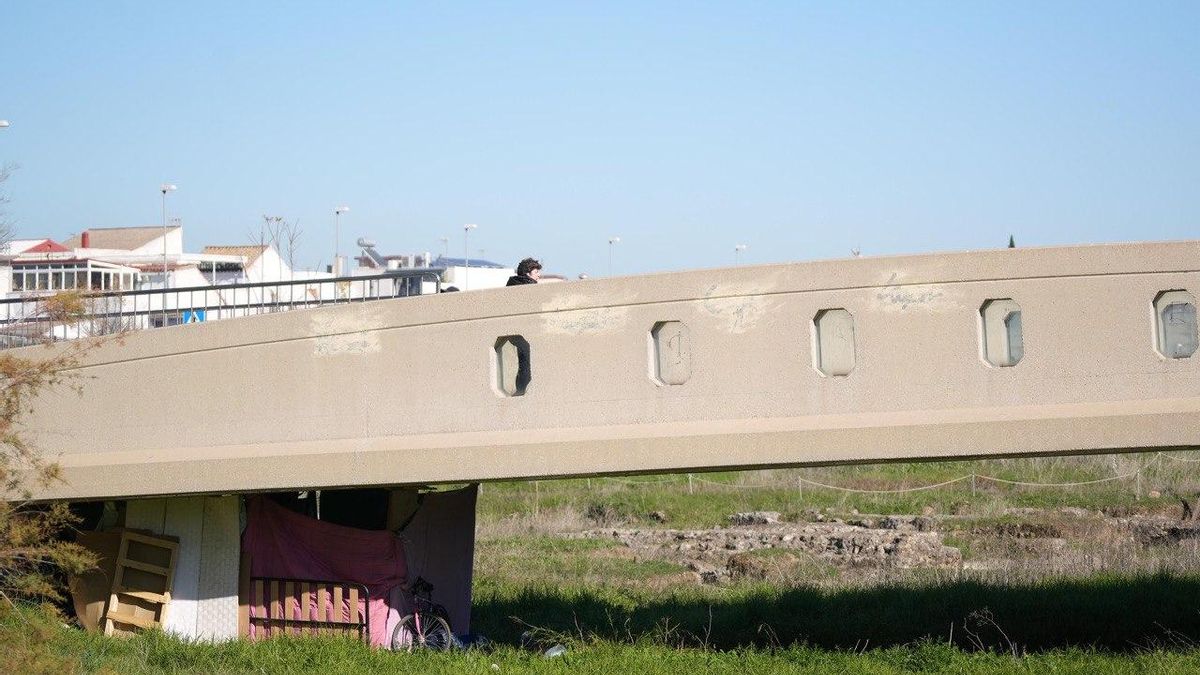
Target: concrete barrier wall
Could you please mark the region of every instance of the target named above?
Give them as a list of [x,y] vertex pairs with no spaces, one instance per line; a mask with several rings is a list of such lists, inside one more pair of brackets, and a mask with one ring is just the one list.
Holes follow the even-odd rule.
[[[1139,450],[1200,445],[1200,356],[1169,360],[1155,350],[1155,297],[1180,288],[1200,297],[1200,241],[992,251],[707,270],[399,299],[140,332],[93,352],[82,369],[84,395],[61,392],[40,398],[30,422],[40,447],[59,454],[69,483],[39,495],[80,498],[434,482],[950,457]],[[1014,367],[996,367],[985,361],[982,306],[1004,298],[1019,306],[1023,355]],[[846,376],[826,376],[817,370],[814,342],[844,368],[848,343],[854,367]],[[850,314],[853,340],[836,320],[822,342],[813,319],[831,308]],[[521,396],[507,396],[517,382],[515,335],[528,344],[527,383]]]

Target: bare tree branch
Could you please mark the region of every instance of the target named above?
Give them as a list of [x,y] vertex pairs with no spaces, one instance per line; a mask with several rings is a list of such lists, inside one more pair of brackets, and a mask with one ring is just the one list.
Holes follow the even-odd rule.
[[9,198],[3,189],[3,185],[11,175],[16,168],[15,164],[0,166],[0,255],[4,255],[8,254],[13,236],[13,228],[12,224],[8,219],[4,207],[9,202]]

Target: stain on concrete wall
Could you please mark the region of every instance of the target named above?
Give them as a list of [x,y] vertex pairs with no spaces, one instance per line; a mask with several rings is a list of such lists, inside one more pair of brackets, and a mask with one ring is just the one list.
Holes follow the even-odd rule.
[[605,307],[581,310],[563,311],[543,315],[543,329],[546,333],[575,335],[619,332],[627,327],[629,307]]
[[706,288],[700,304],[704,311],[719,320],[716,325],[734,334],[743,333],[755,327],[776,305],[772,297],[761,295],[769,291],[771,284],[758,285],[751,288],[744,285],[736,287],[714,284]]
[[907,311],[916,309],[939,310],[956,305],[948,295],[946,289],[939,285],[904,285],[898,273],[892,273],[885,285],[872,293],[872,309],[887,312]]
[[379,333],[374,329],[382,325],[382,320],[364,310],[348,314],[339,313],[315,313],[309,326],[314,335],[314,356],[324,356],[355,355],[373,353],[380,351]]

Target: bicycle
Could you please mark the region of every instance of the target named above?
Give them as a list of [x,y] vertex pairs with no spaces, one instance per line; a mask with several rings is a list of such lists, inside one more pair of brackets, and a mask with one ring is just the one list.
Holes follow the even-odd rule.
[[447,651],[453,647],[455,639],[450,626],[448,613],[443,606],[432,601],[433,585],[419,576],[410,587],[413,599],[413,612],[402,618],[393,631],[391,638],[391,649],[412,652],[418,649],[429,649],[435,651]]

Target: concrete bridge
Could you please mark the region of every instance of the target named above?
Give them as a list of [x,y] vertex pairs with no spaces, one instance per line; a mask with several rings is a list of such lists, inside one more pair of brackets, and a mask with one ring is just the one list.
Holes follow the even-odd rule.
[[1200,241],[990,251],[843,260],[674,273],[387,300],[139,332],[91,352],[81,368],[83,395],[62,390],[40,397],[28,421],[34,443],[61,459],[66,483],[43,489],[38,498],[92,499],[372,486],[889,461],[1159,450],[1200,446],[1200,354],[1196,353],[1196,297],[1200,295]]

